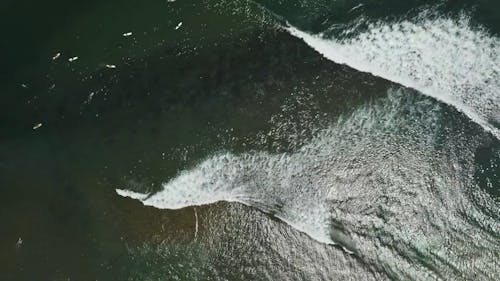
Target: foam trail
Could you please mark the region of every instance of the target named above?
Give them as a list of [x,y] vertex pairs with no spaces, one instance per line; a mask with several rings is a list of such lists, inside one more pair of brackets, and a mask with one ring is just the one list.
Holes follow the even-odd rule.
[[301,39],[328,59],[383,78],[417,90],[424,94],[453,106],[500,139],[500,129],[494,126],[500,123],[500,40],[479,29],[472,29],[467,18],[463,16],[458,21],[446,18],[428,19],[418,18],[390,24],[382,23],[371,24],[368,29],[352,38],[340,40],[324,38],[323,34],[313,35],[291,26],[284,28],[292,35]]

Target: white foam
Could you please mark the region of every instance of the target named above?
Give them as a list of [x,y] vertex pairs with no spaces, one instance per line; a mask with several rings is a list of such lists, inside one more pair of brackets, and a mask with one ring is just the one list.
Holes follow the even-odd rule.
[[[255,152],[240,154],[220,153],[183,172],[164,184],[162,190],[152,195],[117,190],[119,195],[140,200],[143,204],[163,209],[174,209],[209,204],[220,201],[239,202],[269,213],[316,240],[328,244],[339,243],[350,252],[356,252],[363,261],[388,272],[396,279],[430,280],[445,277],[449,279],[471,279],[494,271],[498,264],[491,257],[500,250],[491,233],[475,225],[470,218],[491,225],[490,229],[498,229],[498,222],[484,214],[471,200],[466,189],[474,186],[472,172],[475,145],[462,146],[440,128],[440,106],[426,99],[415,101],[404,91],[389,92],[388,98],[380,103],[361,106],[351,115],[342,117],[339,122],[324,130],[293,153],[274,154],[263,152]],[[406,21],[390,25],[373,24],[368,31],[350,39],[340,40],[328,39],[289,27],[287,31],[298,37],[329,59],[410,87],[455,107],[498,137],[500,132],[489,121],[499,117],[499,41],[482,31],[472,29],[465,18],[457,20],[441,19]],[[448,140],[446,153],[438,150],[435,142],[442,142]],[[425,259],[427,266],[411,261]],[[474,259],[463,259],[463,255],[474,256]],[[341,225],[336,233],[335,224]]]
[[[442,130],[440,116],[444,113],[440,105],[427,99],[416,99],[403,90],[390,92],[387,99],[380,102],[363,106],[321,132],[294,153],[278,153],[254,152],[237,155],[229,153],[218,154],[183,172],[164,184],[162,190],[152,195],[117,190],[118,194],[140,200],[143,204],[163,209],[172,209],[209,204],[220,201],[239,202],[271,214],[314,239],[325,244],[340,244],[349,253],[355,253],[365,262],[383,270],[389,270],[395,279],[410,279],[421,280],[436,279],[441,276],[454,277],[472,277],[475,273],[491,272],[496,265],[490,258],[499,248],[492,243],[491,231],[486,231],[472,224],[467,215],[478,221],[490,223],[492,229],[498,228],[498,222],[487,216],[471,202],[465,190],[470,185],[474,146],[466,150],[454,143],[454,138]],[[432,268],[439,268],[439,274],[410,260],[423,256]],[[441,143],[446,138],[448,152],[442,153],[434,147],[436,136]],[[475,256],[475,260],[462,260],[463,250]],[[475,244],[471,245],[471,237],[476,237]]]
[[146,198],[150,195],[131,191],[127,190],[120,189],[116,189],[117,194],[118,194],[123,197],[127,197],[132,199],[141,200],[147,199]]
[[335,181],[331,180],[334,172],[344,170],[348,159],[339,159],[347,150],[360,149],[352,141],[363,134],[370,135],[368,140],[380,133],[401,126],[402,121],[394,118],[394,114],[401,111],[400,102],[392,95],[402,95],[390,93],[390,102],[383,105],[363,107],[345,120],[323,131],[308,144],[300,148],[295,154],[271,154],[264,152],[256,152],[237,155],[226,153],[215,155],[165,183],[162,190],[152,195],[116,189],[119,195],[139,200],[145,205],[163,209],[178,209],[190,206],[206,205],[221,201],[241,203],[258,208],[265,212],[271,213],[296,229],[307,234],[313,239],[326,244],[336,244],[340,241],[333,240],[330,229],[330,213],[328,199],[332,197]]
[[241,196],[238,192],[240,189],[234,186],[229,190],[227,186],[228,182],[234,183],[235,178],[240,170],[237,166],[228,167],[227,164],[235,162],[236,157],[229,154],[222,154],[212,157],[211,159],[200,164],[192,170],[183,172],[173,179],[163,185],[164,190],[152,195],[139,193],[117,189],[117,193],[122,196],[140,200],[144,205],[151,206],[162,209],[179,209],[190,206],[203,205],[214,203],[220,201],[238,201]]
[[[284,194],[283,185],[288,185],[287,181],[290,181],[291,171],[286,171],[285,167],[296,168],[297,165],[288,165],[291,156],[283,155],[270,155],[266,153],[243,154],[238,156],[228,153],[222,153],[214,156],[204,161],[192,169],[183,172],[163,185],[163,190],[152,195],[117,189],[116,191],[119,195],[141,201],[144,205],[164,209],[178,209],[190,206],[197,206],[215,203],[220,201],[237,202],[258,208],[265,212],[276,212],[276,216],[300,231],[304,232],[320,242],[328,244],[336,243],[330,239],[326,218],[327,210],[319,208],[321,202],[312,202],[308,200],[299,201],[304,196],[309,196],[296,188],[294,192]],[[277,173],[282,173],[283,178],[276,177]]]
[[289,33],[301,39],[329,60],[387,79],[418,91],[453,106],[500,139],[500,130],[490,123],[500,122],[500,40],[479,29],[471,28],[466,15],[457,20],[447,18],[427,19],[420,17],[391,24],[379,23],[371,24],[368,30],[351,38],[340,40],[325,38],[323,34],[313,35],[291,26],[285,28]]

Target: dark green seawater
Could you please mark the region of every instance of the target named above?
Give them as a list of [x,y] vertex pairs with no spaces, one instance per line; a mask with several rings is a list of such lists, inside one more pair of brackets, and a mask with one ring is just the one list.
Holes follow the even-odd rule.
[[402,280],[500,280],[500,2],[495,0],[459,1],[235,0],[69,1],[3,0],[0,4],[0,186],[0,280]]

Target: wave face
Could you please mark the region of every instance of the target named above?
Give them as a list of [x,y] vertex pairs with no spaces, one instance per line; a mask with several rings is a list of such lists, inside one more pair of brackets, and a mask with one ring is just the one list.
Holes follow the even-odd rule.
[[480,192],[473,180],[474,149],[480,142],[480,136],[469,138],[453,134],[441,125],[449,110],[425,98],[417,97],[406,90],[391,90],[383,101],[363,106],[319,133],[306,144],[292,153],[273,154],[264,152],[256,152],[240,154],[222,153],[213,156],[165,183],[162,190],[152,195],[116,190],[120,195],[140,200],[145,205],[163,209],[173,209],[213,203],[219,201],[239,202],[257,208],[278,218],[320,242],[340,245],[367,263],[396,278],[426,280],[433,278],[469,279],[475,276],[481,279],[495,279],[495,270],[500,264],[495,258],[500,248],[494,237],[499,227],[498,221],[484,213],[484,209],[495,212],[495,202],[483,196],[480,209],[471,195],[472,190]]
[[[467,16],[461,16],[458,20],[438,16],[428,20],[428,13],[424,13],[410,20],[405,20],[390,24],[380,22],[370,24],[366,30],[352,37],[337,40],[329,38],[322,34],[310,34],[292,26],[286,27],[290,34],[299,38],[327,58],[337,63],[344,64],[361,71],[366,72],[417,90],[424,94],[453,106],[484,128],[500,138],[500,81],[500,40],[478,27],[473,29]],[[355,30],[343,30],[343,34],[356,33]]]

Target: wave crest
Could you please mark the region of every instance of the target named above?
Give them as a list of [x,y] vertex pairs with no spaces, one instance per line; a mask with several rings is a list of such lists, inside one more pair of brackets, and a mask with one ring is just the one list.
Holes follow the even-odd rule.
[[345,64],[355,69],[366,72],[417,90],[426,95],[453,106],[500,139],[500,130],[497,126],[500,122],[500,51],[500,40],[479,28],[473,29],[467,16],[463,16],[457,20],[443,17],[429,19],[419,16],[412,20],[406,20],[390,24],[381,22],[371,24],[367,30],[350,38],[338,39],[327,38],[322,34],[310,34],[291,26],[285,28],[290,34],[301,39],[328,59],[341,64]]

